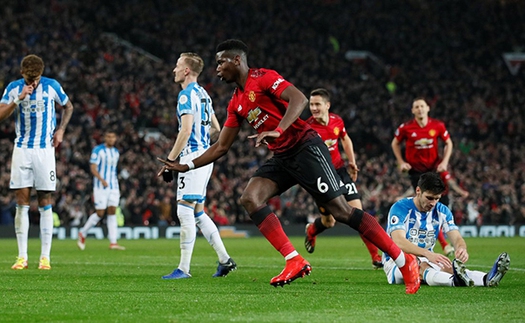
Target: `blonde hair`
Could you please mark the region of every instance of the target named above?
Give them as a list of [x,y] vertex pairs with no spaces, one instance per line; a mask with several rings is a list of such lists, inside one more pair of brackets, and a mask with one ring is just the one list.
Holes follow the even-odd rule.
[[21,66],[21,73],[25,75],[27,78],[31,79],[35,79],[42,75],[44,70],[44,63],[42,59],[36,55],[32,54],[26,56],[22,59]]
[[192,52],[184,52],[186,53],[181,53],[180,57],[183,57],[185,62],[193,73],[200,74],[202,71],[204,66],[204,62],[202,58],[197,54]]

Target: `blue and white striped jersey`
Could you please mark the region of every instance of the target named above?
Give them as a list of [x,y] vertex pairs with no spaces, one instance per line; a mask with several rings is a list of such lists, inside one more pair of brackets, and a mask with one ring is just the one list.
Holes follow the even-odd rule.
[[[453,215],[448,207],[443,204],[438,202],[434,208],[428,212],[419,212],[415,205],[413,196],[397,201],[391,208],[388,215],[387,233],[391,236],[392,232],[400,229],[405,231],[407,240],[420,247],[432,251],[435,245],[440,228],[446,233],[452,230],[459,230],[455,223]],[[387,261],[389,259],[388,255],[385,256]]]
[[194,122],[191,135],[186,146],[181,152],[180,157],[187,155],[187,154],[208,148],[210,144],[210,135],[211,121],[214,111],[211,99],[206,90],[197,83],[193,82],[180,92],[178,96],[177,112],[177,116],[179,123],[179,131],[181,127],[181,116],[187,114],[192,114],[194,118]]
[[[117,167],[120,155],[118,150],[114,147],[108,148],[105,144],[101,144],[93,148],[90,159],[90,164],[97,164],[97,169],[102,178],[108,183],[108,189],[119,189],[119,185],[117,175]],[[98,178],[94,177],[93,182],[94,188],[99,188],[103,189],[104,187],[101,182]]]
[[[56,80],[42,76],[38,85],[31,95],[28,95],[14,110],[16,134],[15,143],[16,147],[23,148],[43,148],[52,147],[52,139],[56,125],[55,102],[63,106],[70,100],[63,90],[61,86]],[[18,98],[25,84],[24,78],[8,83],[1,99],[0,103],[8,104]]]

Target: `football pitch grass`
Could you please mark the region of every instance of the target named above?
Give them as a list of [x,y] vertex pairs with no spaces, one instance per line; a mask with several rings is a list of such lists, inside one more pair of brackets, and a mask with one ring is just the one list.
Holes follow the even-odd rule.
[[272,322],[523,322],[525,318],[525,238],[466,238],[470,257],[467,268],[488,272],[500,252],[507,251],[511,259],[510,269],[498,288],[455,288],[423,286],[416,295],[405,295],[404,285],[388,285],[383,270],[373,270],[366,248],[358,237],[336,237],[320,236],[314,254],[308,254],[303,248],[303,237],[293,237],[292,241],[299,252],[310,261],[313,268],[311,275],[280,288],[273,288],[268,282],[283,269],[284,260],[263,237],[223,240],[231,256],[237,263],[238,269],[226,277],[212,278],[217,266],[215,253],[202,236],[197,239],[191,267],[192,279],[162,281],[161,276],[169,273],[177,266],[179,259],[179,240],[120,240],[128,249],[124,251],[108,250],[108,240],[87,239],[86,250],[79,251],[74,240],[54,240],[51,258],[52,269],[48,271],[37,270],[40,247],[40,239],[29,239],[29,268],[21,271],[10,270],[17,253],[16,241],[12,239],[0,239],[0,269],[1,280],[0,322]]

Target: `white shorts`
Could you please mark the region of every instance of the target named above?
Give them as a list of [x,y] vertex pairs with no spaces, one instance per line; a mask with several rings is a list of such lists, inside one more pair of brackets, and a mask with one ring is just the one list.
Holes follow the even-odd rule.
[[110,207],[118,207],[120,198],[120,193],[119,189],[111,189],[108,187],[106,188],[94,188],[93,192],[94,204],[96,210],[104,210]]
[[15,146],[12,155],[11,172],[10,189],[18,189],[22,188],[33,187],[38,191],[55,191],[56,187],[56,172],[55,149],[54,147],[44,148],[20,148]]
[[[404,282],[401,272],[398,267],[392,258],[387,261],[384,261],[384,265],[383,269],[386,275],[389,284],[403,284]],[[440,272],[443,268],[437,264],[431,262],[425,257],[417,257],[420,263],[427,263],[434,269]]]
[[[184,200],[190,202],[204,203],[206,195],[206,189],[213,170],[213,163],[184,173],[178,173],[177,200]],[[180,164],[185,164],[203,154],[206,151],[198,151],[181,157]]]

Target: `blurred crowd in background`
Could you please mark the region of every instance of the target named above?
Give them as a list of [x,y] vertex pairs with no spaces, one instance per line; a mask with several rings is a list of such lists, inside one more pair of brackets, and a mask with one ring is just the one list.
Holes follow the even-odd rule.
[[[59,182],[54,209],[63,225],[77,225],[93,212],[89,158],[92,147],[101,142],[105,128],[115,129],[119,133],[121,206],[126,225],[176,225],[175,183],[167,184],[155,176],[161,167],[156,157],[166,157],[177,135],[175,108],[180,87],[173,83],[172,70],[180,53],[190,51],[199,53],[207,64],[198,81],[210,92],[219,121],[225,122],[227,103],[235,86],[223,83],[216,77],[214,57],[216,44],[229,38],[238,38],[249,44],[249,66],[275,69],[307,95],[313,88],[324,87],[332,92],[332,111],[342,116],[354,145],[359,171],[357,183],[366,210],[384,220],[391,204],[411,186],[408,177],[397,170],[390,144],[398,125],[413,118],[410,110],[413,98],[425,95],[431,108],[430,116],[444,121],[455,145],[449,169],[460,185],[471,193],[467,198],[450,195],[457,224],[525,224],[525,150],[520,146],[524,136],[525,104],[525,67],[513,76],[502,59],[503,52],[525,52],[525,2],[508,0],[466,1],[311,0],[299,1],[285,0],[169,1],[116,0],[112,1],[30,0],[3,6],[0,24],[0,87],[3,91],[9,82],[20,78],[19,63],[26,54],[38,54],[46,64],[44,75],[58,80],[76,107],[63,142],[57,150],[57,171]],[[216,163],[207,194],[208,213],[219,226],[251,222],[238,200],[250,176],[270,155],[266,148],[254,148],[254,142],[246,137],[255,131],[245,124],[230,152]],[[0,123],[0,222],[5,225],[13,222],[15,199],[9,188],[10,164],[14,135],[13,117]],[[305,223],[318,215],[315,203],[303,189],[296,187],[269,202],[284,223]],[[351,50],[372,53],[359,59],[349,59],[344,55]],[[34,201],[31,222],[37,224],[39,218]],[[307,108],[302,118],[310,116]]]

